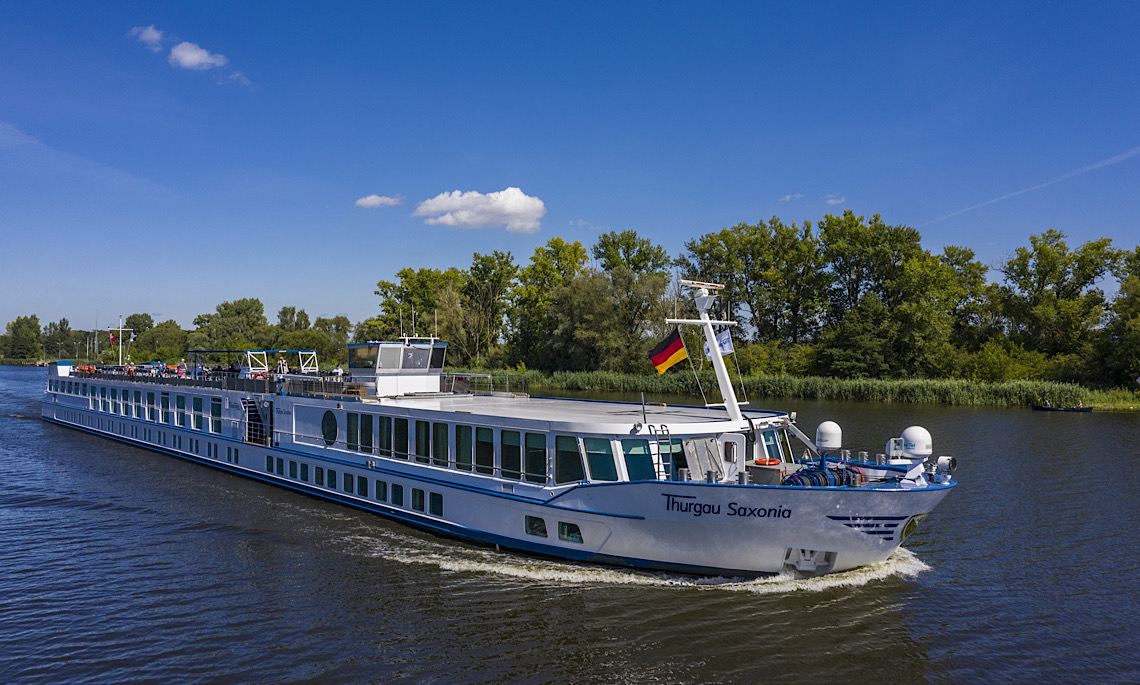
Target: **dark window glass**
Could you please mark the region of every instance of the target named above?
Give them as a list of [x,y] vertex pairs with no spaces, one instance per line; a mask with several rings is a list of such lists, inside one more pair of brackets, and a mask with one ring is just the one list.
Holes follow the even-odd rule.
[[569,436],[557,436],[555,448],[555,483],[564,483],[584,480],[585,476],[581,456],[578,449],[577,439]]
[[315,476],[314,480],[315,484],[322,486],[324,485],[324,471],[323,467],[315,467]]
[[521,477],[521,437],[519,432],[503,430],[501,434],[501,473],[503,477],[517,479]]
[[421,421],[417,420],[415,423],[415,455],[418,462],[426,463],[429,461],[430,439],[430,423],[426,421]]
[[525,526],[525,530],[527,534],[536,536],[545,537],[549,536],[548,535],[544,518],[530,516],[524,516]]
[[361,497],[368,497],[368,479],[365,477],[357,477],[357,495]]
[[360,418],[360,451],[370,454],[373,450],[373,415],[363,414]]
[[433,492],[429,494],[429,511],[432,515],[443,517],[443,498],[442,494]]
[[338,436],[338,426],[335,414],[330,410],[326,410],[322,418],[322,435],[326,446],[332,446],[337,442]]
[[403,486],[394,482],[391,486],[391,503],[394,505],[403,506]]
[[419,511],[424,511],[424,491],[417,488],[412,488],[411,504],[412,508]]
[[337,486],[337,473],[333,470],[329,469],[327,472],[327,488],[336,490]]
[[577,543],[583,543],[583,538],[580,528],[577,524],[562,522],[558,522],[559,539],[566,541]]
[[[308,482],[309,478],[308,464],[304,463],[300,463],[300,479],[303,481]],[[235,455],[235,462],[236,460],[236,453]]]
[[385,456],[391,456],[392,452],[392,418],[385,416],[377,417],[379,426],[378,439],[378,453]]
[[617,481],[618,477],[610,440],[601,438],[584,438],[583,441],[586,452],[591,479],[601,481]]
[[296,479],[298,476],[298,464],[294,461],[289,461],[289,474],[290,478]]
[[375,496],[378,501],[387,501],[388,489],[386,481],[380,480],[375,480]]
[[394,422],[393,448],[395,456],[406,459],[408,455],[408,447],[409,443],[408,434],[408,419],[396,418]]
[[276,458],[276,470],[278,475],[284,475],[284,460],[281,458]]
[[468,471],[472,470],[472,465],[473,431],[471,426],[459,425],[455,427],[456,439],[456,452],[455,456],[457,468]]
[[272,456],[266,455],[266,471],[272,473],[274,465]]
[[432,426],[433,433],[432,440],[432,452],[434,465],[444,467],[448,466],[448,453],[449,443],[448,439],[449,425],[445,423],[434,423]]
[[359,447],[359,414],[352,412],[347,412],[347,450],[357,451]]
[[527,433],[525,437],[525,459],[526,479],[531,482],[545,483],[547,479],[546,435]]
[[494,470],[494,458],[493,429],[480,427],[476,429],[476,442],[475,449],[476,469],[479,473],[488,474],[493,474]]
[[352,494],[354,490],[354,478],[352,474],[346,473],[343,480],[344,486],[344,490],[349,493]]
[[627,473],[631,481],[644,480],[656,480],[656,475],[649,446],[648,439],[624,439],[622,445]]

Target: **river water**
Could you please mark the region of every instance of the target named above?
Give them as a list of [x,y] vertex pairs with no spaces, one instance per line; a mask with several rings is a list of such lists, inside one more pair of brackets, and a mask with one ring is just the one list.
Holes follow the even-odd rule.
[[1140,414],[1048,414],[1029,410],[795,401],[764,404],[796,412],[807,433],[826,418],[842,424],[846,445],[874,452],[909,424],[925,425],[934,436],[936,453],[959,456],[958,486],[891,560],[879,566],[815,579],[701,579],[558,563],[442,540],[361,512],[43,422],[39,405],[45,375],[42,369],[0,367],[0,683],[121,682],[777,682],[1140,682],[1140,559],[1134,545],[1140,526]]

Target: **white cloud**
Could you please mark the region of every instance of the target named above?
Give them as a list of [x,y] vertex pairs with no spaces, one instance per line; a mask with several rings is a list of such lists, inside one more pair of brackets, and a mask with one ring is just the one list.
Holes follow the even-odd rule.
[[540,228],[540,219],[546,214],[545,206],[540,198],[525,195],[518,187],[509,187],[505,190],[484,194],[475,191],[443,193],[420,203],[412,216],[429,216],[423,223],[431,225],[443,225],[465,228],[491,227],[505,224],[507,231],[517,233],[533,233]]
[[156,29],[153,24],[144,28],[140,26],[132,28],[129,34],[137,37],[138,41],[143,44],[153,52],[158,52],[162,50],[161,42],[163,35],[163,31]]
[[839,196],[835,194],[829,194],[825,196],[826,204],[833,205],[840,204],[847,201],[846,196]]
[[228,80],[238,83],[242,85],[247,86],[251,85],[251,81],[246,77],[239,71],[235,71],[229,75]]
[[803,194],[797,193],[795,194],[790,194],[786,195],[779,199],[780,202],[788,202],[801,199],[806,196]]
[[361,198],[355,201],[355,206],[365,208],[377,208],[387,206],[394,206],[402,203],[403,196],[390,197],[373,194]]
[[228,63],[228,59],[224,56],[219,54],[212,54],[193,43],[183,41],[171,49],[169,60],[170,64],[176,67],[194,70],[205,70],[222,66]]

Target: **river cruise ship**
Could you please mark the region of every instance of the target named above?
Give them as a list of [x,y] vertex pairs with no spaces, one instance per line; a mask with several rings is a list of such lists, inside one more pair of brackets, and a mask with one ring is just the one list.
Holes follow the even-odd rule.
[[[227,367],[208,368],[220,351],[194,351],[184,374],[166,369],[76,367],[61,362],[50,367],[41,412],[45,420],[372,512],[449,537],[568,560],[701,575],[744,576],[781,573],[818,574],[883,562],[955,485],[953,457],[932,458],[930,434],[920,427],[908,427],[876,456],[844,450],[838,425],[824,421],[813,439],[797,428],[794,414],[749,409],[738,404],[722,358],[711,355],[725,403],[700,407],[543,398],[491,387],[487,377],[443,372],[447,345],[431,338],[350,345],[346,375],[320,374],[312,351],[241,351]],[[695,290],[699,319],[668,321],[700,326],[711,349],[717,350],[715,328],[730,324],[708,316],[718,285],[684,282]]]

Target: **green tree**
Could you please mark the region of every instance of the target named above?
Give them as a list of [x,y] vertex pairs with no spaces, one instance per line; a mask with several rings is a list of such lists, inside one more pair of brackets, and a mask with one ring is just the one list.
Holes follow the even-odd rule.
[[126,317],[124,321],[124,327],[130,329],[137,336],[142,334],[148,331],[154,327],[154,322],[152,316],[146,313],[135,313]]
[[14,359],[34,359],[39,357],[42,351],[41,342],[41,330],[38,317],[34,315],[17,317],[14,321],[8,323],[6,329],[9,337],[8,344],[8,354]]
[[[187,348],[188,332],[182,329],[178,323],[172,319],[161,322],[136,337],[134,348],[138,352],[158,360],[169,362],[175,362],[185,357]],[[131,355],[141,359],[139,355]]]
[[462,291],[464,308],[469,315],[465,319],[467,336],[473,341],[473,353],[477,363],[487,354],[500,337],[505,321],[504,316],[518,270],[509,251],[505,253],[494,251],[491,255],[474,254],[472,264]]
[[[597,341],[608,340],[615,336],[618,343],[604,361],[610,370],[632,371],[645,369],[644,353],[652,345],[646,336],[660,333],[664,327],[661,314],[666,310],[664,298],[670,280],[668,270],[673,264],[664,248],[638,236],[634,230],[602,234],[592,249],[592,254],[600,263],[610,283],[608,294],[598,305],[605,304],[613,310],[613,316],[596,317],[596,322],[609,321],[608,325],[616,327],[613,331],[587,330],[581,332],[580,339],[592,338]],[[575,279],[570,288],[586,285],[593,286],[593,282]],[[650,316],[656,310],[658,316]]]
[[304,309],[297,310],[295,307],[287,306],[280,309],[278,313],[278,325],[279,331],[283,333],[291,331],[305,330],[310,327],[310,320],[308,315]]
[[352,325],[349,319],[342,314],[331,318],[317,317],[313,324],[313,329],[321,332],[328,336],[335,351],[329,358],[342,362],[347,362],[347,345],[352,329]]
[[823,254],[833,278],[828,319],[833,324],[842,320],[847,313],[869,293],[874,293],[883,304],[889,308],[899,305],[905,295],[900,288],[906,261],[922,254],[918,230],[904,226],[893,226],[885,224],[879,215],[874,215],[869,222],[847,210],[841,217],[826,215],[819,225]]
[[392,340],[405,335],[417,335],[434,330],[435,313],[439,310],[438,295],[449,282],[461,290],[467,275],[459,269],[452,267],[444,271],[431,268],[412,269],[406,268],[397,272],[398,282],[381,280],[377,284],[377,290],[373,292],[380,297],[381,313],[358,325],[357,340]]
[[519,271],[518,285],[514,288],[510,311],[510,331],[508,339],[512,364],[521,363],[530,368],[545,369],[554,368],[553,351],[549,344],[551,332],[557,324],[553,313],[554,293],[582,272],[588,257],[585,249],[579,241],[568,243],[561,238],[553,237],[543,246],[536,248],[528,265]]
[[50,322],[44,329],[41,339],[41,344],[48,355],[54,355],[62,359],[70,357],[75,349],[72,337],[72,330],[66,318],[62,318],[57,322]]
[[1075,251],[1066,246],[1064,232],[1051,229],[1044,233],[1030,237],[1030,247],[1018,247],[1014,255],[1000,267],[1004,282],[1000,290],[1003,313],[1006,319],[1009,336],[1014,342],[1049,355],[1076,353],[1087,347],[1094,340],[1094,331],[1104,317],[1106,304],[1103,292],[1095,286],[1097,281],[1110,270],[1117,269],[1120,256],[1111,246],[1111,240],[1107,238],[1087,242]]
[[[1104,329],[1104,339],[1101,345],[1102,371],[1102,380],[1108,384],[1132,386],[1140,376],[1140,273],[1126,276],[1121,284],[1120,293],[1111,306],[1111,315]],[[1136,254],[1140,254],[1139,247]],[[1139,259],[1136,266],[1140,266]]]
[[188,344],[194,348],[214,348],[237,349],[253,347],[270,347],[275,337],[275,330],[269,326],[264,313],[264,306],[258,298],[244,298],[225,302],[216,306],[215,313],[201,314],[195,318],[194,323],[196,329],[189,337]]

